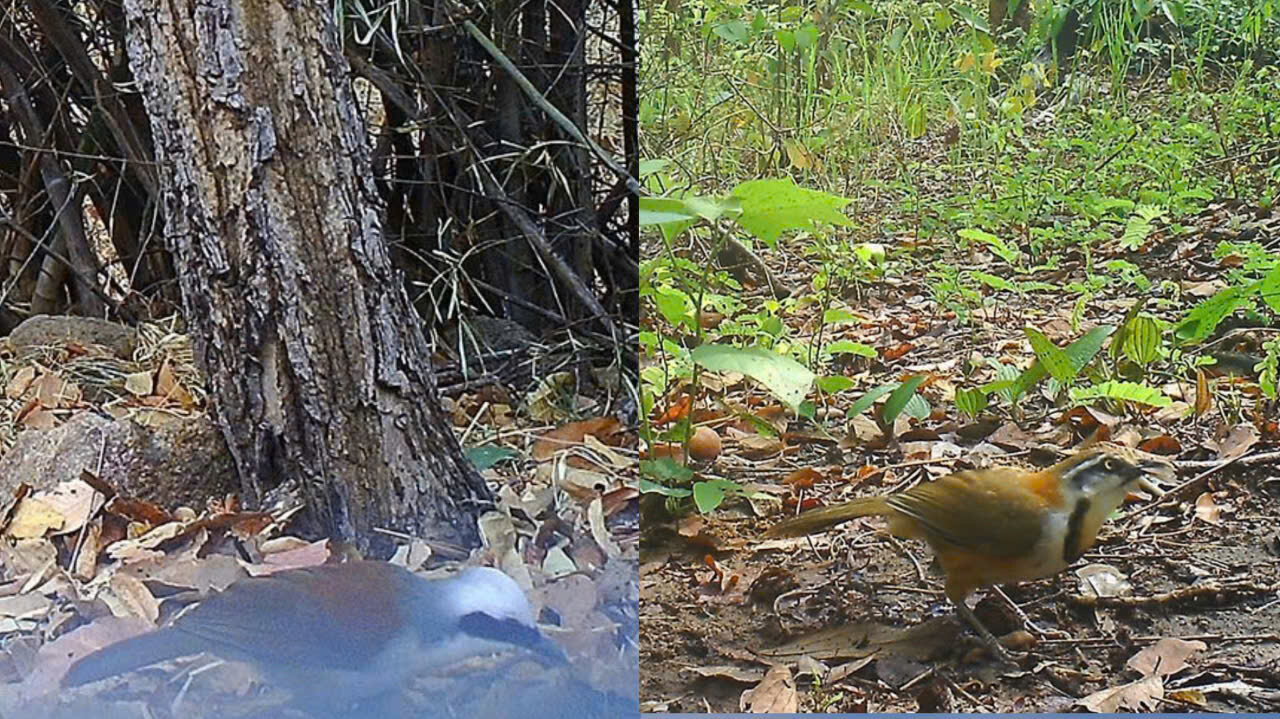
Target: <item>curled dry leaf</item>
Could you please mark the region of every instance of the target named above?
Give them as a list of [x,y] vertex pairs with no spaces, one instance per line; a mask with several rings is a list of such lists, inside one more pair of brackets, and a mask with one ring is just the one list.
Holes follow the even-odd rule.
[[1144,648],[1127,661],[1126,666],[1145,676],[1168,676],[1176,673],[1188,666],[1188,658],[1197,652],[1203,651],[1208,647],[1204,642],[1196,640],[1186,640],[1175,638],[1163,638],[1154,645]]
[[1221,515],[1221,509],[1216,503],[1211,492],[1204,492],[1196,499],[1194,511],[1196,518],[1211,525],[1217,526],[1221,524],[1220,513]]
[[1109,597],[1122,596],[1129,594],[1132,590],[1132,586],[1122,572],[1113,566],[1102,564],[1091,564],[1076,570],[1076,574],[1080,581],[1080,593],[1086,596]]
[[795,713],[798,709],[798,700],[791,671],[787,666],[779,664],[771,667],[759,685],[742,693],[740,700],[740,709],[752,713]]

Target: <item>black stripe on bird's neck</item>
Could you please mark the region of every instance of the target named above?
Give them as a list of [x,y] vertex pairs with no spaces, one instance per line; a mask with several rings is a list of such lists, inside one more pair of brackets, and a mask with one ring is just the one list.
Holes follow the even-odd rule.
[[1066,533],[1063,546],[1063,558],[1068,563],[1072,563],[1084,553],[1083,523],[1091,505],[1091,501],[1087,498],[1079,498],[1068,520]]

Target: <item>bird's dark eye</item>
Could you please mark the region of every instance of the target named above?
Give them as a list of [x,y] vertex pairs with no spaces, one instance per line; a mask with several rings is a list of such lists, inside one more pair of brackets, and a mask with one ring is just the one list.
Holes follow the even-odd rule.
[[1103,468],[1109,472],[1113,472],[1117,470],[1118,464],[1115,459],[1111,458],[1106,458],[1103,463]]

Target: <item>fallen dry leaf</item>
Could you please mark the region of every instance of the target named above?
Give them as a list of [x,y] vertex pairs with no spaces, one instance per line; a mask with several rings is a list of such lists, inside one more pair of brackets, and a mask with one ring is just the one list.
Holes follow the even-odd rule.
[[7,534],[16,539],[32,539],[44,536],[46,532],[60,530],[63,526],[66,520],[62,513],[56,508],[32,496],[26,498],[19,504],[15,513],[6,530]]
[[740,709],[752,713],[795,713],[798,709],[798,701],[793,678],[790,669],[783,665],[773,665],[768,671],[762,681],[756,687],[744,691],[740,699]]
[[1203,642],[1196,640],[1186,640],[1175,638],[1163,638],[1154,645],[1144,648],[1127,661],[1126,666],[1145,676],[1168,676],[1176,673],[1188,666],[1187,659],[1196,652],[1204,651],[1208,646]]
[[1150,710],[1156,706],[1159,699],[1163,699],[1163,684],[1158,676],[1150,675],[1138,681],[1112,688],[1104,689],[1079,700],[1078,705],[1094,713],[1113,713],[1124,710],[1133,711]]
[[1219,506],[1215,503],[1212,493],[1204,492],[1196,499],[1194,512],[1197,519],[1216,526],[1221,524],[1220,516],[1221,510]]
[[535,443],[531,453],[534,459],[541,461],[552,457],[558,452],[583,443],[585,435],[593,435],[605,444],[617,446],[617,441],[613,441],[623,430],[621,423],[615,417],[607,416],[594,418],[566,424],[542,434]]

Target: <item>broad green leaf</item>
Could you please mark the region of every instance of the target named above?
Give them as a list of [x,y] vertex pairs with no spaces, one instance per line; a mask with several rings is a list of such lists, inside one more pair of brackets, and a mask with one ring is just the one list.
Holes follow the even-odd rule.
[[1126,356],[1138,365],[1145,366],[1159,357],[1161,335],[1158,323],[1155,319],[1147,316],[1139,316],[1132,319],[1127,328],[1123,349]]
[[1104,342],[1117,329],[1112,325],[1100,325],[1091,329],[1087,333],[1071,343],[1064,351],[1072,364],[1073,376],[1090,363],[1100,350]]
[[663,158],[642,159],[639,164],[639,173],[642,178],[663,171],[672,164],[671,160]]
[[891,426],[914,394],[916,389],[925,379],[925,375],[916,375],[903,382],[892,391],[883,408],[883,417],[886,424]]
[[697,220],[697,215],[689,210],[685,203],[677,199],[665,198],[641,197],[640,202],[640,224],[644,226],[686,221],[692,222]]
[[[1070,362],[1072,378],[1090,362],[1100,349],[1102,344],[1115,328],[1109,325],[1101,325],[1094,328],[1070,344],[1062,351]],[[1018,376],[1012,389],[1013,397],[1019,398],[1024,395],[1042,379],[1049,374],[1043,363],[1038,358],[1029,368]]]
[[658,481],[670,484],[689,482],[693,476],[693,470],[677,462],[672,457],[664,457],[657,460],[641,460],[639,464],[641,474]]
[[745,22],[738,19],[717,24],[712,30],[715,35],[727,41],[739,44],[746,43],[750,38],[749,28]]
[[1259,293],[1264,302],[1275,312],[1280,313],[1280,265],[1274,268],[1264,277],[1259,286]]
[[825,352],[831,355],[843,353],[852,354],[869,358],[875,358],[877,354],[874,348],[868,345],[847,340],[840,340],[826,345]]
[[844,322],[854,322],[860,319],[847,309],[841,308],[833,308],[825,311],[823,317],[823,323],[829,325]]
[[700,345],[692,351],[691,356],[696,363],[712,371],[730,371],[739,372],[758,381],[785,405],[795,411],[808,392],[816,376],[812,371],[788,357],[784,357],[761,347],[737,348],[732,345]]
[[993,393],[999,394],[1005,401],[1011,404],[1016,403],[1025,391],[1020,389],[1018,379],[1021,375],[1017,367],[1000,363],[992,359],[991,363],[996,372],[996,381],[983,386],[983,391],[989,395]]
[[667,322],[675,326],[685,326],[690,330],[694,330],[693,311],[693,302],[686,293],[678,289],[669,287],[657,289],[653,295],[654,301],[657,308]]
[[846,414],[847,418],[852,418],[860,414],[868,409],[882,396],[889,393],[899,386],[898,383],[885,383],[871,390],[854,402]]
[[693,486],[693,496],[695,504],[700,512],[705,514],[717,508],[724,500],[728,492],[742,492],[742,487],[733,481],[719,479],[695,482]]
[[790,230],[811,228],[821,223],[843,226],[851,225],[851,220],[840,211],[850,200],[832,194],[799,187],[789,179],[749,180],[735,187],[732,194],[741,201],[742,214],[736,218],[743,227],[772,247],[781,233]]
[[499,462],[505,460],[519,458],[520,452],[510,448],[492,445],[483,445],[481,446],[469,447],[465,449],[466,456],[478,470],[482,471],[491,468]]
[[657,483],[645,478],[641,477],[639,481],[639,488],[641,493],[654,493],[666,496],[681,498],[690,496],[693,492],[688,489],[669,487]]
[[641,198],[640,225],[657,225],[676,222],[693,221],[700,219],[714,221],[726,215],[735,214],[741,211],[740,199],[732,197],[690,196],[682,198],[665,197],[661,198]]
[[1127,336],[1129,326],[1148,301],[1148,297],[1142,297],[1129,308],[1114,337],[1109,350],[1109,354],[1112,359],[1118,358]]
[[929,417],[932,409],[927,400],[922,396],[917,393],[911,395],[902,412],[909,417],[919,420],[923,420]]
[[1028,326],[1023,329],[1038,360],[1060,384],[1065,385],[1072,381],[1076,373],[1066,353],[1056,347],[1045,335],[1035,328]]
[[867,264],[878,267],[884,265],[885,261],[886,252],[883,244],[875,243],[861,243],[854,248],[854,254],[857,259]]
[[1006,291],[1017,291],[1017,286],[1004,278],[979,271],[971,271],[971,275],[979,281],[997,290]]
[[828,376],[816,379],[816,385],[819,390],[826,394],[834,394],[854,387],[856,383],[851,378],[843,376]]
[[1102,398],[1135,402],[1152,406],[1163,407],[1171,405],[1173,401],[1158,389],[1138,383],[1115,381],[1109,381],[1090,387],[1073,388],[1070,392],[1071,399],[1078,403],[1084,403],[1090,400]]
[[989,31],[986,19],[967,6],[962,4],[958,4],[951,7],[965,22],[975,29],[984,33],[988,33]]
[[970,388],[966,389],[957,389],[955,399],[957,407],[963,412],[972,418],[975,417],[985,409],[988,405],[988,398],[986,393],[980,388]]
[[1235,286],[1227,288],[1204,300],[1191,309],[1183,320],[1174,330],[1175,337],[1184,345],[1201,341],[1208,337],[1223,319],[1248,302],[1261,283],[1255,283],[1248,286]]

